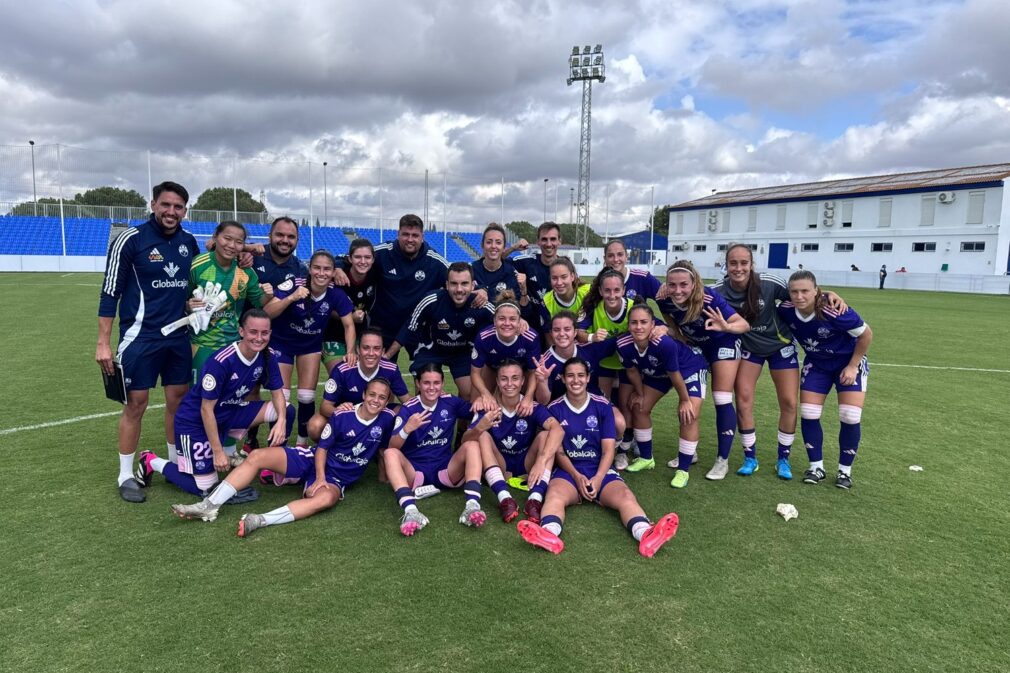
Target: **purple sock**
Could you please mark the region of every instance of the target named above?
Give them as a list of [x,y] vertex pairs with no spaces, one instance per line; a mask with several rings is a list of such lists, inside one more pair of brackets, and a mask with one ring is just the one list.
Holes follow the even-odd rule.
[[416,504],[412,489],[404,487],[396,490],[395,495],[398,501],[399,506],[405,510],[409,506]]
[[678,470],[689,471],[693,460],[694,455],[682,452],[678,452]]
[[[297,432],[299,436],[308,437],[308,423],[315,413],[316,405],[315,400],[309,402],[299,402],[297,409],[297,419],[298,427]],[[287,427],[290,429],[290,425]]]
[[823,430],[819,419],[805,419],[801,418],[801,430],[808,457],[811,462],[821,461],[823,458],[822,452],[823,442]]
[[543,500],[549,485],[549,481],[541,480],[534,486],[530,490],[530,495],[537,494],[540,496],[539,500]]
[[839,433],[839,445],[840,449],[839,462],[840,465],[851,466],[856,456],[861,435],[861,424],[853,424],[841,423]]
[[476,480],[469,480],[465,482],[463,487],[465,496],[467,501],[473,500],[479,503],[481,498],[481,489],[480,482]]
[[164,467],[162,473],[166,480],[187,492],[199,497],[203,497],[205,493],[197,487],[194,476],[180,472],[176,464],[169,462]]
[[756,429],[752,428],[750,429],[740,429],[741,442],[744,448],[745,458],[756,458]]
[[733,403],[715,405],[716,413],[716,422],[718,438],[718,442],[717,449],[719,458],[727,459],[730,455],[735,435],[736,419],[736,414]]

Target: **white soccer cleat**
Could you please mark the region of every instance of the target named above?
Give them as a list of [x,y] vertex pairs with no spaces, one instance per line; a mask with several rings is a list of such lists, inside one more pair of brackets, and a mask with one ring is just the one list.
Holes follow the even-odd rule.
[[711,480],[722,480],[727,476],[729,468],[728,459],[717,457],[713,466],[705,476],[706,479]]
[[486,514],[481,510],[480,503],[475,500],[467,500],[465,507],[459,518],[459,522],[464,525],[471,527],[481,527],[486,521]]
[[192,520],[199,519],[208,522],[213,522],[218,516],[219,507],[210,503],[209,499],[206,498],[195,504],[178,504],[172,505],[172,511],[181,518]]
[[629,464],[629,460],[627,452],[618,452],[615,456],[613,463],[614,468],[619,471],[623,471],[627,468]]
[[411,536],[417,531],[425,527],[429,523],[428,518],[416,509],[409,512],[405,512],[401,519],[400,528],[401,533],[406,536]]

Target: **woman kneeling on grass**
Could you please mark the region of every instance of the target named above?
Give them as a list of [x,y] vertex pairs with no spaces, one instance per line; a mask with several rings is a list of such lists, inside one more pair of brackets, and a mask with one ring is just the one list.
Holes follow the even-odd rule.
[[285,479],[305,482],[302,498],[264,514],[244,514],[239,521],[238,535],[245,538],[258,528],[303,519],[333,507],[343,499],[346,489],[361,477],[368,463],[381,448],[388,445],[396,416],[385,407],[391,394],[390,385],[385,379],[376,378],[369,383],[364,396],[364,401],[351,410],[339,410],[333,413],[322,432],[320,442],[315,451],[304,447],[275,447],[257,449],[208,496],[196,504],[172,506],[173,512],[185,519],[215,520],[220,507],[240,489],[253,482],[263,469],[284,475]]
[[651,523],[632,492],[612,467],[615,449],[615,430],[610,402],[601,397],[587,393],[589,370],[585,361],[575,356],[564,364],[564,378],[567,391],[565,396],[549,405],[548,409],[566,430],[561,450],[555,454],[556,464],[547,493],[540,525],[526,520],[519,522],[519,531],[526,542],[557,554],[563,550],[565,544],[560,540],[566,508],[585,499],[618,511],[622,522],[639,544],[639,553],[650,558],[676,533],[679,521],[675,513],[666,514],[655,524]]
[[867,388],[869,369],[866,354],[872,340],[872,330],[851,307],[841,313],[826,306],[814,275],[808,271],[798,271],[789,277],[790,301],[781,303],[778,308],[779,317],[788,325],[806,353],[802,369],[800,385],[800,406],[801,428],[810,464],[803,477],[804,483],[816,484],[825,479],[822,454],[823,432],[820,421],[824,401],[832,386],[836,388],[839,406],[839,468],[835,483],[837,487],[848,490],[852,487],[851,469],[857,452],[861,434],[861,415]]

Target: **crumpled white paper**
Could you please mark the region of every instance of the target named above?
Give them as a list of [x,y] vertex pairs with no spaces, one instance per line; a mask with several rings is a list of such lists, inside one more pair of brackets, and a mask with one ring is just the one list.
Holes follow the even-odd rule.
[[798,518],[799,514],[798,511],[794,505],[785,503],[778,503],[776,510],[777,514],[781,515],[786,521],[788,521],[793,518]]
[[922,466],[918,465],[911,465],[910,467],[909,465],[909,470],[915,472],[921,472],[925,469]]

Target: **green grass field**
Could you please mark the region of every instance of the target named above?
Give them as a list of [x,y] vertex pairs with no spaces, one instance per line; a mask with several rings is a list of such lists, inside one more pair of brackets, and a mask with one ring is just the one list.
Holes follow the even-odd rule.
[[[1010,400],[1008,297],[843,289],[841,293],[873,327],[872,373],[853,491],[774,478],[775,401],[769,378],[762,377],[757,403],[760,471],[748,480],[732,474],[722,483],[703,480],[715,452],[714,409],[706,402],[699,464],[686,491],[675,492],[667,486],[673,472],[664,467],[627,478],[649,515],[678,511],[681,531],[653,560],[643,559],[614,514],[591,506],[572,508],[565,531],[566,551],[556,557],[523,544],[515,529],[494,516],[478,531],[457,524],[463,495],[450,492],[420,503],[432,523],[412,540],[398,534],[399,508],[373,467],[337,508],[313,519],[263,530],[247,541],[235,537],[235,522],[244,509],[225,508],[215,524],[177,520],[168,505],[192,500],[157,477],[144,505],[124,504],[116,494],[115,415],[37,429],[18,428],[117,410],[103,395],[94,357],[98,274],[0,274],[5,315],[6,384],[0,390],[0,473],[3,477],[0,618],[0,669],[7,671],[685,671],[1010,671],[1010,518],[1006,485],[1010,466],[1005,438]],[[657,458],[664,464],[676,450],[675,412],[667,399],[655,414]],[[832,477],[837,457],[837,418],[831,397],[825,415],[825,461]],[[161,408],[148,411],[140,447],[164,451]],[[265,489],[252,511],[266,511],[294,498],[298,488]],[[781,502],[795,503],[801,517],[787,523],[774,512]],[[799,442],[793,471],[806,465]],[[743,457],[738,445],[730,462],[735,469]],[[494,508],[490,489],[484,488],[486,507]]]

